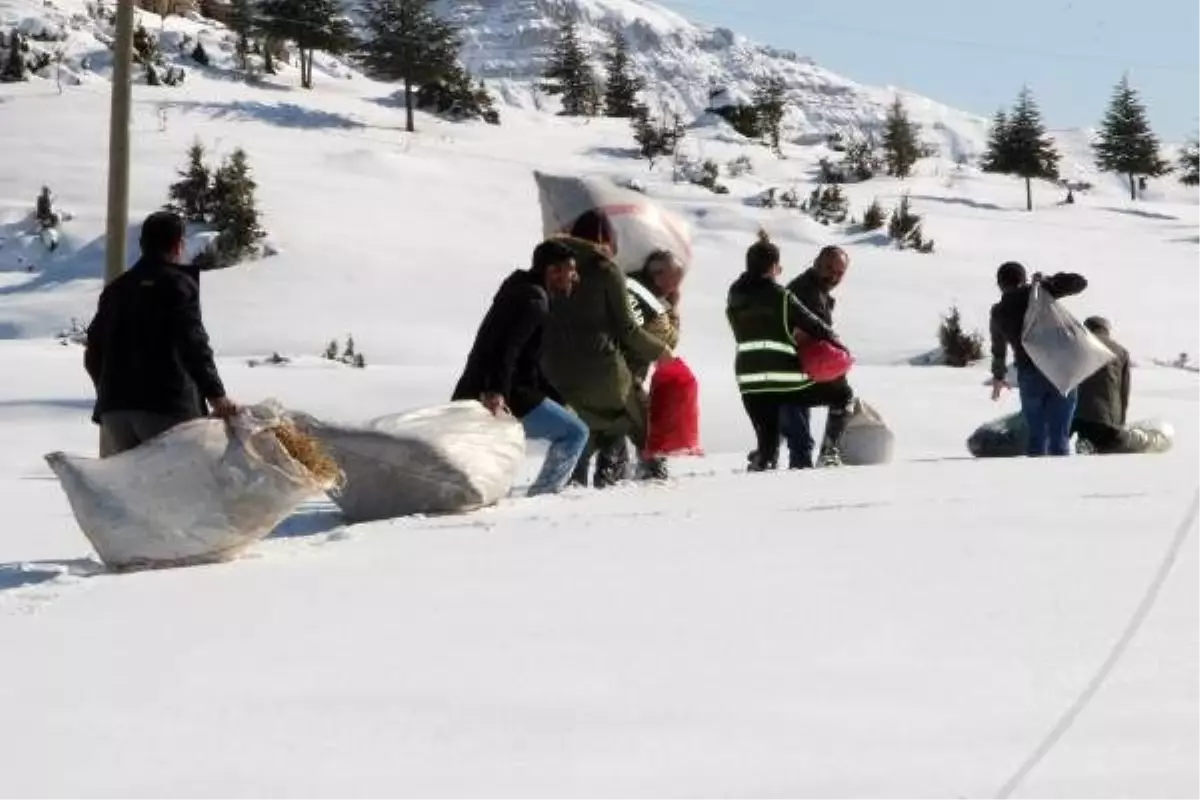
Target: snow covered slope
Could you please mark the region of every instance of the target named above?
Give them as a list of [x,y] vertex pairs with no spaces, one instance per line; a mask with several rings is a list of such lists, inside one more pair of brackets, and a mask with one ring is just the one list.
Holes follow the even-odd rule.
[[[726,97],[749,99],[757,79],[772,74],[786,81],[792,106],[784,123],[790,137],[815,143],[834,131],[847,136],[878,128],[897,91],[889,89],[865,87],[822,68],[799,54],[753,42],[726,28],[698,25],[649,0],[442,0],[443,10],[462,24],[465,34],[464,57],[470,69],[494,80],[506,101],[524,106],[556,108],[557,101],[538,93],[535,87],[544,68],[544,58],[556,40],[559,23],[568,19],[576,21],[582,41],[590,47],[596,59],[611,48],[611,32],[620,30],[630,42],[635,68],[649,86],[648,98],[697,115],[710,106],[710,93],[720,90]],[[951,159],[981,153],[986,137],[986,120],[901,90],[915,120],[926,126],[925,138]]]
[[[246,558],[226,566],[122,576],[100,573],[42,456],[52,450],[93,453],[96,442],[80,349],[52,339],[73,317],[87,322],[100,289],[109,91],[92,71],[59,94],[52,77],[0,89],[0,683],[0,795],[994,796],[1088,687],[1178,542],[1182,548],[1144,625],[1071,729],[1020,785],[1016,796],[1194,796],[1200,792],[1197,531],[1184,517],[1199,481],[1200,399],[1197,373],[1154,365],[1200,348],[1197,193],[1160,179],[1143,202],[1129,203],[1120,182],[1099,181],[1067,207],[1057,187],[1035,184],[1035,213],[1024,212],[1024,186],[942,158],[923,160],[910,180],[878,179],[846,188],[856,217],[875,196],[890,208],[907,192],[937,250],[932,256],[901,252],[849,226],[823,226],[795,210],[754,208],[749,201],[768,188],[810,190],[824,146],[785,145],[785,161],[707,127],[689,133],[687,156],[720,163],[727,196],[673,180],[669,164],[647,169],[622,121],[565,119],[519,107],[503,109],[503,125],[452,124],[419,114],[417,135],[404,134],[393,90],[326,61],[312,93],[299,90],[293,69],[251,87],[231,75],[224,31],[200,21],[169,18],[167,36],[205,41],[215,65],[192,69],[183,87],[134,87],[132,222],[160,206],[188,145],[197,137],[217,155],[247,149],[277,256],[202,277],[204,310],[231,394],[249,403],[270,396],[317,415],[352,421],[440,401],[449,394],[484,309],[502,277],[525,262],[540,233],[533,169],[632,178],[691,225],[697,259],[684,292],[682,353],[700,377],[705,458],[674,463],[672,483],[524,500],[466,516],[348,526],[318,497]],[[1014,395],[990,403],[984,366],[961,370],[908,365],[934,346],[939,315],[957,303],[968,327],[985,327],[998,263],[1015,258],[1038,270],[1078,269],[1092,284],[1068,305],[1077,315],[1105,314],[1137,360],[1131,416],[1167,418],[1178,428],[1176,450],[1163,456],[990,463],[967,460],[964,441],[976,424],[1017,408]],[[896,431],[898,462],[885,467],[753,476],[741,470],[752,439],[733,382],[723,296],[760,224],[780,241],[790,278],[826,243],[846,246],[853,265],[839,296],[837,326],[860,360],[851,380]],[[28,235],[33,199],[46,183],[73,214],[53,255]],[[352,333],[369,366],[354,370],[316,359],[329,340]],[[3,19],[82,13],[82,8],[0,0]],[[103,74],[104,44],[83,26],[68,42]],[[1064,134],[1073,161],[1084,164],[1087,143]],[[249,365],[274,351],[295,359],[286,366]],[[754,171],[732,178],[724,164],[747,157]]]

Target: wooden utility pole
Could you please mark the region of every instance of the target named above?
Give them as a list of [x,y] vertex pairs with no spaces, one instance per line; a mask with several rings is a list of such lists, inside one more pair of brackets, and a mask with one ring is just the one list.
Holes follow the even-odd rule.
[[134,0],[118,0],[110,117],[109,168],[108,182],[105,281],[109,283],[125,270],[127,256],[126,249],[129,192],[131,79],[133,47]]

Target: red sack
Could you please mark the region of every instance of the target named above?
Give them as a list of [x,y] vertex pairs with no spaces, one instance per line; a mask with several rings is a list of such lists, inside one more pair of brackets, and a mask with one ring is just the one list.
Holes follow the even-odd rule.
[[649,411],[647,443],[642,455],[646,458],[687,455],[704,455],[699,443],[699,414],[698,383],[693,373],[682,359],[676,358],[655,370],[651,383],[649,398]]
[[843,377],[849,372],[854,362],[853,357],[847,352],[824,340],[811,340],[799,346],[798,351],[802,369],[811,379],[818,383],[831,382]]

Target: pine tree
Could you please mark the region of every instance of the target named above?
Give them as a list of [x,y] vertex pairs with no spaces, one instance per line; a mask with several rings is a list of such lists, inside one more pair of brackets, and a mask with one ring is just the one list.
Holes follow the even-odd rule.
[[1128,76],[1123,76],[1114,90],[1110,105],[1102,124],[1098,141],[1093,145],[1097,166],[1103,171],[1128,176],[1131,198],[1137,200],[1137,180],[1138,176],[1157,177],[1166,173],[1170,167],[1160,156],[1158,139],[1151,130],[1147,120],[1145,107],[1128,81]]
[[849,170],[856,180],[863,181],[871,179],[883,167],[877,153],[877,145],[872,135],[865,138],[855,139],[845,145],[845,156],[842,167]]
[[559,38],[549,58],[543,76],[547,81],[541,86],[550,95],[562,95],[563,113],[569,116],[586,116],[595,100],[597,77],[579,37],[576,22],[568,19],[561,24]]
[[212,177],[209,169],[204,162],[205,151],[203,146],[197,139],[188,150],[188,164],[185,170],[179,172],[180,179],[169,188],[169,208],[184,216],[186,220],[193,222],[206,222],[210,211],[210,202],[212,191]]
[[910,248],[921,250],[925,244],[921,230],[921,217],[912,213],[908,195],[902,195],[899,206],[894,210],[889,223],[888,232],[889,238],[895,241],[900,249]]
[[294,41],[300,52],[301,86],[306,89],[313,88],[313,57],[316,50],[321,50],[336,56],[346,52],[354,45],[350,23],[342,14],[342,10],[337,0],[260,0],[258,5],[260,29],[272,39]]
[[659,156],[675,154],[679,144],[686,135],[686,130],[679,115],[668,113],[666,108],[658,119],[651,118],[648,108],[642,103],[635,108],[631,122],[641,155],[649,161],[651,169]]
[[217,246],[220,264],[228,267],[256,249],[258,244],[266,235],[261,226],[255,195],[257,185],[251,176],[246,152],[238,147],[222,164],[214,176],[211,198],[211,222],[219,232]]
[[1180,174],[1179,182],[1189,186],[1195,186],[1200,184],[1200,140],[1193,138],[1180,149],[1177,163]]
[[0,83],[13,83],[27,80],[27,66],[24,57],[21,34],[14,30],[9,36],[9,53],[3,69],[0,73]]
[[977,332],[967,333],[962,324],[961,314],[957,306],[952,306],[948,313],[943,316],[939,331],[939,341],[946,365],[953,367],[963,368],[982,359],[984,355],[982,335]]
[[754,108],[759,124],[759,129],[769,145],[777,154],[782,155],[781,143],[782,133],[782,124],[786,110],[786,101],[787,83],[779,76],[765,76],[757,79],[753,97]]
[[612,51],[605,56],[606,78],[604,105],[605,114],[610,117],[625,118],[634,118],[638,103],[637,95],[643,88],[643,82],[632,74],[627,41],[619,31],[613,34]]
[[252,0],[232,0],[230,9],[229,22],[229,27],[237,36],[235,51],[242,72],[249,72],[250,68],[249,56],[252,49],[251,41],[255,31],[255,11]]
[[203,66],[210,66],[210,58],[202,44],[198,42],[192,52],[191,56],[194,61]]
[[887,221],[885,213],[878,199],[879,198],[875,198],[865,211],[863,216],[862,227],[863,231],[873,231],[883,228]]
[[134,62],[150,68],[160,61],[157,38],[147,30],[140,22],[134,30],[133,38]]
[[993,119],[986,151],[981,163],[981,167],[984,172],[1007,174],[1010,170],[1011,158],[1009,154],[1009,124],[1007,113],[1001,108],[996,113]]
[[920,155],[916,126],[910,121],[901,99],[897,95],[890,109],[886,120],[882,146],[884,151],[888,174],[900,178],[907,178]]
[[414,132],[414,86],[443,81],[454,76],[460,44],[457,31],[452,24],[438,17],[433,6],[433,0],[369,0],[366,6],[366,25],[372,37],[362,45],[359,60],[367,72],[380,79],[403,82],[405,96],[406,131]]
[[1026,181],[1027,210],[1033,209],[1031,182],[1033,178],[1057,180],[1059,156],[1052,141],[1047,135],[1039,110],[1028,87],[1022,88],[1006,126],[1005,173],[1017,175]]

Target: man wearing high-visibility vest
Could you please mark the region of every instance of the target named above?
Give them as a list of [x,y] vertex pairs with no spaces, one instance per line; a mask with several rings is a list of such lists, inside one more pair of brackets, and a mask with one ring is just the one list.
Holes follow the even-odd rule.
[[790,403],[807,407],[828,406],[829,415],[819,461],[824,465],[840,463],[839,448],[853,400],[852,392],[845,378],[827,383],[815,383],[802,369],[797,350],[797,335],[826,341],[845,349],[832,329],[778,282],[781,269],[779,248],[761,231],[758,240],[746,252],[746,271],[730,286],[726,314],[737,343],[735,371],[744,406],[756,434],[757,448],[750,461],[749,470],[755,472],[773,469],[777,466],[781,432],[781,409]]

